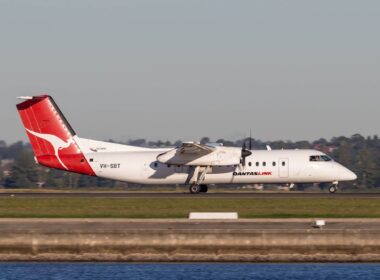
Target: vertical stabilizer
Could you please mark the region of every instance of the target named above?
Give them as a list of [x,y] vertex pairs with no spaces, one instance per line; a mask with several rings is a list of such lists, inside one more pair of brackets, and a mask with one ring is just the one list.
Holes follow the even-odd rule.
[[36,159],[39,164],[49,167],[79,173],[89,175],[95,175],[93,171],[76,142],[76,134],[52,98],[46,94],[41,96],[25,97],[20,97],[25,101],[17,105],[17,108],[26,131],[31,143]]

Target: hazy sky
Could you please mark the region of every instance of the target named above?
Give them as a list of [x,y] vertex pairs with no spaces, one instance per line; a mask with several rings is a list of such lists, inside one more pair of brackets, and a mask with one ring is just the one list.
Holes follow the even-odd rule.
[[263,140],[290,139],[294,140],[326,138],[357,133],[368,135],[380,134],[380,15],[380,1],[317,0],[279,1],[164,0],[104,1],[0,0],[0,138],[9,142],[26,139],[15,108],[17,96],[47,92],[53,96],[71,124],[81,137],[122,140],[145,138],[153,140],[198,140],[203,136],[230,139],[243,138],[252,129],[254,137]]

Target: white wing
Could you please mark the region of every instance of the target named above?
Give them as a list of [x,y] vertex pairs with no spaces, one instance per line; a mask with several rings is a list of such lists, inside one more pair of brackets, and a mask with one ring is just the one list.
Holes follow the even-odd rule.
[[157,160],[162,163],[168,164],[179,165],[213,165],[218,155],[216,152],[217,148],[215,147],[204,145],[198,143],[192,142],[185,142],[176,148],[163,153],[157,156]]
[[184,142],[178,147],[177,148],[178,152],[182,154],[195,154],[204,155],[213,152],[217,148],[193,142]]

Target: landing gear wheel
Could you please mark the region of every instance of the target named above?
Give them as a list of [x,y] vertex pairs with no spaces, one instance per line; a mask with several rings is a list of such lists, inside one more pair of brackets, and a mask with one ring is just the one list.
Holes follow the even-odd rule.
[[191,185],[189,188],[190,193],[194,194],[198,194],[201,190],[201,187],[198,185]]
[[205,193],[207,193],[208,189],[208,186],[206,185],[200,185],[200,192]]
[[337,191],[337,186],[335,185],[331,185],[329,188],[329,192],[333,194],[334,193]]

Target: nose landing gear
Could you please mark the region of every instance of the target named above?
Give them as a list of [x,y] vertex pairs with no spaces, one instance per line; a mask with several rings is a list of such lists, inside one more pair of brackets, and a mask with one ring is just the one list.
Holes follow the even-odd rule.
[[329,188],[329,192],[333,194],[334,193],[337,191],[338,187],[338,182],[333,182],[331,186]]

